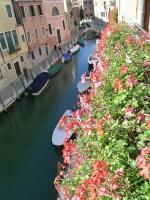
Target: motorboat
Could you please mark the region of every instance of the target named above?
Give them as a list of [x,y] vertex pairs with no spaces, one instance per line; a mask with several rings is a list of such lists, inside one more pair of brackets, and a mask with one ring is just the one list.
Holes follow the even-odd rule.
[[49,73],[47,72],[41,72],[41,73],[36,76],[36,77],[27,89],[27,91],[33,95],[33,96],[37,96],[41,94],[46,88],[50,80],[49,77]]
[[85,79],[87,80],[80,80],[77,85],[77,86],[79,93],[83,93],[87,91],[89,89],[91,85],[90,79]]
[[88,60],[88,64],[91,65],[95,65],[98,61],[98,57],[92,54],[90,56],[89,54]]
[[66,110],[65,112],[57,124],[53,132],[52,139],[52,141],[53,145],[58,146],[62,146],[66,140],[70,138],[72,135],[71,133],[68,137],[67,134],[68,133],[66,133],[64,128],[65,124],[64,121],[66,120],[70,120],[68,119],[72,118],[72,111],[70,110]]
[[71,59],[72,57],[70,53],[68,51],[67,53],[63,53],[62,58],[62,63],[68,63]]
[[75,44],[74,46],[70,48],[70,52],[72,55],[76,53],[80,50],[80,45],[79,44]]
[[56,75],[56,74],[60,72],[62,68],[62,64],[60,63],[56,63],[52,65],[51,65],[49,69],[48,68],[48,72],[51,78],[52,77]]
[[85,45],[85,41],[83,37],[80,37],[77,42],[80,46],[84,47]]

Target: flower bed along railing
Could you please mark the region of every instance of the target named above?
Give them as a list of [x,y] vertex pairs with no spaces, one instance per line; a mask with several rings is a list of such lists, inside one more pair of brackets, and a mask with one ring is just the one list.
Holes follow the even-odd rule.
[[[116,24],[112,26],[108,26],[103,30],[100,42],[97,45],[99,61],[91,75],[92,88],[88,94],[79,95],[79,109],[74,114],[70,128],[76,129],[78,136],[76,142],[66,142],[63,153],[64,159],[64,164],[61,169],[70,166],[68,173],[64,172],[62,177],[58,176],[55,183],[59,192],[61,192],[65,200],[109,200],[113,199],[134,200],[150,200],[150,86],[150,44],[147,40],[145,34],[141,35],[137,29],[124,24]],[[73,120],[79,118],[78,122]]]

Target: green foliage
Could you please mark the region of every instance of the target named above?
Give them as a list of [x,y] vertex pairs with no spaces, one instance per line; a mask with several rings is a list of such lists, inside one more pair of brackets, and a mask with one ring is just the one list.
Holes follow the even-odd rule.
[[[76,142],[77,148],[84,159],[84,161],[79,169],[75,169],[75,175],[67,183],[69,188],[71,188],[72,194],[75,194],[76,188],[84,180],[89,178],[92,170],[92,162],[100,159],[109,163],[109,168],[113,174],[117,168],[124,168],[124,176],[120,181],[121,186],[118,193],[123,197],[123,200],[150,200],[150,180],[145,180],[139,176],[139,171],[136,164],[136,160],[140,149],[150,144],[150,131],[147,127],[145,120],[141,120],[138,124],[137,120],[137,116],[141,114],[150,115],[150,104],[146,97],[150,97],[149,77],[145,75],[147,69],[143,67],[143,64],[146,59],[150,59],[150,45],[144,44],[142,47],[136,43],[133,39],[137,31],[126,26],[118,25],[117,30],[121,29],[123,31],[112,31],[111,36],[107,39],[105,55],[109,63],[109,67],[103,78],[103,86],[97,91],[97,95],[92,100],[93,115],[96,120],[102,119],[105,115],[111,115],[110,119],[106,121],[104,128],[104,135],[99,135],[96,130],[92,130],[92,134],[86,137],[84,136],[80,137]],[[129,74],[134,74],[137,81],[137,83],[131,87],[127,87],[126,84]],[[114,93],[114,85],[116,77],[122,81],[124,88]],[[128,106],[132,106],[132,115],[129,117],[125,117],[125,110]],[[128,72],[124,74],[120,74],[120,67],[125,65],[128,67]],[[127,45],[125,41],[128,35],[131,35],[132,39],[131,43]],[[118,52],[115,48],[116,44],[121,45]],[[104,200],[113,199],[109,197],[98,198]],[[127,63],[127,55],[132,62]],[[63,180],[63,185],[66,185],[66,179]]]

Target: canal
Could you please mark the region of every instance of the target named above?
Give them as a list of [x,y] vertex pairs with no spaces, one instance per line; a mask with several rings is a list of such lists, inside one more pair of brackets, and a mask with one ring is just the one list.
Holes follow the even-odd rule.
[[7,113],[2,114],[0,117],[0,200],[56,200],[56,191],[53,185],[53,182],[57,172],[57,163],[61,157],[57,154],[52,145],[51,140],[52,133],[59,119],[66,109],[71,109],[75,106],[77,98],[77,89],[76,85],[80,78],[82,73],[88,70],[87,58],[95,46],[95,41],[87,41],[85,47],[80,49],[80,51],[77,55],[73,56],[72,60],[69,64],[65,64],[62,70],[52,81],[51,86],[42,96],[37,98],[27,97],[23,98],[12,106]]

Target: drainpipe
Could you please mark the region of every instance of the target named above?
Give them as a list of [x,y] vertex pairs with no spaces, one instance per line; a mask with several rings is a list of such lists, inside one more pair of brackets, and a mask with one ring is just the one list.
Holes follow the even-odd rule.
[[144,27],[144,11],[145,5],[144,7],[145,3],[144,2],[146,1],[143,0],[137,0],[137,11],[136,15],[137,17],[137,21],[138,25],[142,28]]

